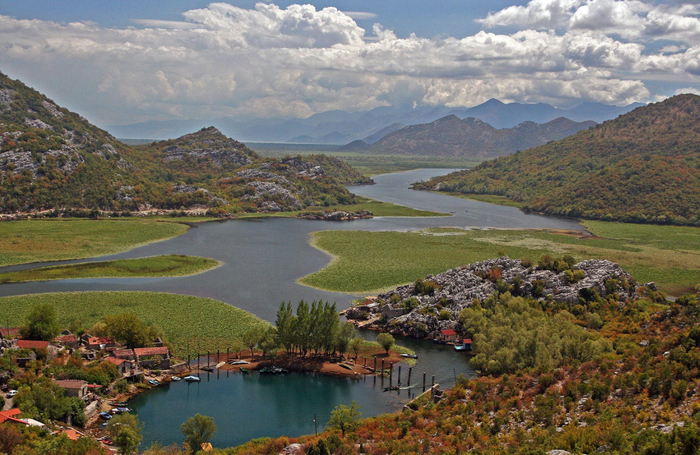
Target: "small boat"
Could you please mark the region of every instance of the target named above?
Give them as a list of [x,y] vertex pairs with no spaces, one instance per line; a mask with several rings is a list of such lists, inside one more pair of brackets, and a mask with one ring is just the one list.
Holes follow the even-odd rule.
[[150,384],[154,386],[160,386],[161,384],[160,382],[154,379],[150,379],[148,380],[149,384]]
[[250,373],[249,372],[249,370],[243,367],[240,367],[240,371],[244,374]]
[[229,364],[232,365],[245,365],[249,364],[249,362],[245,360],[239,360],[235,361],[229,361]]
[[467,348],[463,345],[455,345],[454,348],[457,351],[465,351],[466,349]]
[[264,374],[272,373],[272,372],[271,368],[270,368],[266,366],[266,367],[261,368],[259,371],[259,373]]
[[406,358],[417,359],[418,357],[418,355],[414,354],[401,354],[401,357]]
[[209,372],[213,372],[215,368],[210,366],[204,366],[206,367],[201,367],[201,371],[202,370]]
[[339,366],[348,370],[352,370],[352,367],[348,366],[350,365],[343,364],[339,364]]
[[177,376],[173,376],[172,378],[171,376],[171,380],[177,382],[182,380],[183,379]]
[[117,402],[113,401],[108,403],[110,404],[108,405],[115,407],[123,407],[127,406],[127,402],[125,401],[119,401]]
[[184,377],[184,380],[188,382],[200,382],[201,380],[199,377],[191,375]]
[[108,413],[104,412],[102,412],[98,415],[102,418],[106,420],[110,420],[112,417],[113,416]]
[[384,388],[384,392],[399,390],[400,388],[400,386],[398,385],[394,385],[396,386],[386,387]]

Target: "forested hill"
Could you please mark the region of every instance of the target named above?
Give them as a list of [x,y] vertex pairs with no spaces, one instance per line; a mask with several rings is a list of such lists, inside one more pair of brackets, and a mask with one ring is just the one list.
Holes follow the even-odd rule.
[[582,218],[651,223],[700,225],[700,96],[686,94],[676,96],[661,102],[638,108],[620,117],[556,142],[483,163],[472,170],[462,171],[414,185],[418,189],[431,189],[464,193],[501,195],[522,203],[524,210]]
[[454,115],[450,115],[430,123],[408,126],[389,133],[371,146],[367,144],[363,146],[357,141],[347,145],[343,149],[355,151],[362,150],[370,153],[400,155],[445,156],[457,158],[490,158],[507,155],[552,141],[561,139],[597,124],[591,121],[575,122],[561,117],[544,124],[524,122],[513,128],[498,129],[476,118],[461,119]]
[[55,210],[70,212],[74,210],[131,211],[154,209],[211,209],[223,213],[298,210],[311,205],[329,205],[353,203],[354,198],[342,185],[352,183],[370,183],[368,179],[338,160],[322,156],[295,157],[278,160],[262,158],[243,144],[227,137],[212,127],[172,140],[156,142],[145,146],[130,146],[122,143],[77,114],[60,107],[40,93],[0,73],[0,213],[10,213]]

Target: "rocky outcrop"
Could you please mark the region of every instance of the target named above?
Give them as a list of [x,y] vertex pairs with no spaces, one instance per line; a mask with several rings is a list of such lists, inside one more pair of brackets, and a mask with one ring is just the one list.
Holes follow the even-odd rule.
[[265,181],[255,181],[248,184],[248,186],[254,190],[254,194],[246,194],[240,198],[242,200],[267,199],[261,208],[264,210],[273,211],[280,211],[283,209],[271,199],[278,198],[290,202],[293,208],[298,209],[302,207],[301,201],[296,197],[287,189],[277,183]]
[[284,158],[278,162],[271,162],[265,163],[260,166],[260,170],[266,170],[274,168],[277,169],[281,168],[284,171],[289,173],[297,177],[307,177],[313,179],[321,177],[326,174],[323,167],[311,161],[305,161],[297,157],[292,157],[288,158]]
[[[440,330],[449,329],[459,330],[458,316],[461,310],[472,305],[475,300],[483,301],[498,290],[504,287],[513,294],[543,300],[548,300],[573,305],[596,294],[604,297],[614,293],[617,300],[623,302],[635,297],[635,282],[631,275],[615,263],[605,260],[588,260],[574,264],[570,271],[560,273],[523,264],[521,260],[502,258],[479,262],[456,268],[434,276],[430,274],[418,282],[398,287],[391,291],[378,296],[378,301],[391,308],[413,308],[409,313],[393,318],[387,318],[380,324],[381,328],[392,332],[411,336],[436,338]],[[346,313],[349,319],[367,318],[363,311],[350,308]]]
[[163,150],[164,157],[164,161],[168,162],[176,160],[180,160],[190,157],[209,160],[215,167],[222,167],[227,164],[241,166],[247,165],[253,162],[252,152],[242,143],[226,137],[217,129],[213,127],[209,127],[194,133],[183,136],[175,141],[174,143]]
[[298,218],[310,220],[337,221],[348,221],[355,220],[372,218],[373,214],[372,212],[365,210],[361,212],[331,211],[333,212],[307,212],[297,215]]
[[202,192],[207,198],[210,202],[214,202],[218,203],[222,205],[227,205],[228,201],[219,197],[212,195],[210,191],[204,188],[200,188],[184,184],[179,185],[174,185],[171,190],[173,194],[189,194],[197,192]]

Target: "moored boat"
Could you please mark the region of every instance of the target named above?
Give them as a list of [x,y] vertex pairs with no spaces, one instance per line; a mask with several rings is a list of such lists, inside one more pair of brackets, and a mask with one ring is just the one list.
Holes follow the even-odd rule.
[[200,382],[201,380],[199,377],[191,375],[184,377],[184,380],[188,382]]

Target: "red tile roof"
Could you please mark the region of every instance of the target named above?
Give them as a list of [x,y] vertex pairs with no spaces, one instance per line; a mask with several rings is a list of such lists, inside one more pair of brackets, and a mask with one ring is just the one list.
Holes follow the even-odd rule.
[[134,348],[134,352],[137,357],[146,356],[165,355],[169,354],[168,348],[164,346],[162,347],[140,348]]
[[14,417],[17,416],[22,413],[21,412],[18,408],[14,408],[9,410],[4,411],[0,411],[0,423],[7,421],[17,422],[24,423],[26,423]]
[[92,345],[101,344],[113,344],[114,342],[114,338],[110,337],[89,337],[88,340],[88,344]]
[[22,348],[35,349],[42,348],[46,349],[49,345],[49,341],[29,340],[19,340],[15,343],[18,348]]
[[446,336],[451,336],[456,335],[456,332],[454,330],[450,329],[445,329],[447,330],[442,330],[441,333]]
[[65,335],[61,336],[58,336],[53,340],[62,343],[67,343],[76,342],[78,341],[76,336],[74,335]]
[[472,340],[470,339],[465,339],[463,340],[464,344],[471,344],[472,342]]
[[68,438],[69,439],[74,441],[79,439],[82,435],[79,434],[76,430],[72,429],[66,429],[64,432]]
[[104,360],[118,366],[127,361],[126,359],[121,359],[113,357],[108,357],[104,359]]
[[18,336],[19,334],[20,329],[18,328],[0,328],[0,337],[3,338],[13,338]]
[[85,381],[74,379],[68,379],[64,380],[52,380],[57,385],[65,389],[80,389],[87,384]]
[[114,356],[118,358],[127,358],[132,357],[135,355],[133,350],[129,349],[123,349],[119,350],[115,350],[114,352]]

